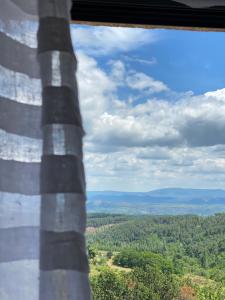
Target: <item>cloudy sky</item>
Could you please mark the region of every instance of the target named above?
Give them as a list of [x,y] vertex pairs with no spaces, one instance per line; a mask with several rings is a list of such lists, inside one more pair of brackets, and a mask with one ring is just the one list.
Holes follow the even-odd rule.
[[78,79],[80,91],[80,100],[86,134],[85,141],[85,161],[88,190],[147,191],[158,188],[173,187],[208,188],[225,188],[225,61],[224,57],[225,49],[225,33],[213,33],[166,30],[153,30],[82,26],[72,25],[72,31],[73,41],[79,62],[78,71]]

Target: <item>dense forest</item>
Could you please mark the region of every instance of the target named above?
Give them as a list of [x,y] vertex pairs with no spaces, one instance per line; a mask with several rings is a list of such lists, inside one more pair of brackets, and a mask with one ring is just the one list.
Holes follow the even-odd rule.
[[120,299],[161,300],[225,300],[225,214],[217,214],[213,216],[203,217],[193,215],[177,216],[135,216],[100,214],[89,214],[88,219],[87,239],[91,266],[91,279],[94,299],[103,300]]

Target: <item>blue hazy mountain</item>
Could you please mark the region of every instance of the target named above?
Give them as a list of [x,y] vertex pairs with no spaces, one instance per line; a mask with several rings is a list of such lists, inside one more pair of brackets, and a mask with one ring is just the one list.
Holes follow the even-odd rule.
[[208,215],[221,212],[225,212],[225,190],[213,189],[193,189],[172,188],[162,189],[145,192],[135,192],[133,193],[129,192],[109,191],[87,192],[88,200],[87,204],[88,212],[95,212],[137,214],[165,214],[169,215],[184,214],[189,214]]

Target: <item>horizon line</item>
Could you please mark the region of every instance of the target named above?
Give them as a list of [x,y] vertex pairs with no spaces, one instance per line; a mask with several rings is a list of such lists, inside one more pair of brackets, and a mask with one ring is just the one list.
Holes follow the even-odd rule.
[[122,193],[147,193],[162,190],[202,190],[202,191],[204,190],[225,191],[225,188],[195,188],[177,187],[167,187],[163,188],[158,188],[146,191],[129,191],[111,190],[87,190],[87,192],[112,192],[117,193],[115,192]]

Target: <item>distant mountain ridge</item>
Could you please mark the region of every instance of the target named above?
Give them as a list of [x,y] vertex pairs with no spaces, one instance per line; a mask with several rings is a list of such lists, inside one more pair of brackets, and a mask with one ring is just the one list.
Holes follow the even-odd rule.
[[167,188],[163,189],[160,189],[147,192],[131,192],[109,191],[99,191],[93,192],[91,191],[87,193],[88,200],[87,205],[89,212],[98,212],[136,214],[169,214],[173,215],[182,214],[189,214],[208,215],[225,211],[225,190],[219,189],[197,189],[175,188]]

